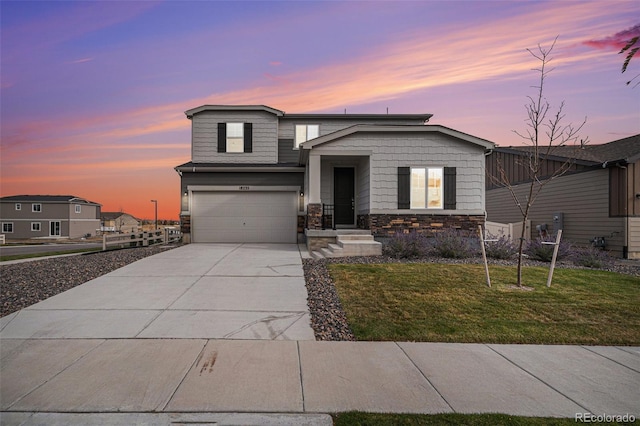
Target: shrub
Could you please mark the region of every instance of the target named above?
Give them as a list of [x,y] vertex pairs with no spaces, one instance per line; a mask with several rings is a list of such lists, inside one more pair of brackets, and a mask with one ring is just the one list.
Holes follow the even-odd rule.
[[468,258],[477,255],[479,247],[478,238],[474,236],[474,234],[454,229],[449,229],[436,233],[433,242],[433,246],[431,250],[433,255],[446,258]]
[[486,254],[488,258],[499,259],[509,259],[513,257],[517,252],[517,247],[508,237],[503,235],[499,237],[489,234],[487,234],[487,240],[497,240],[495,241],[489,241],[485,243],[485,248]]
[[404,233],[398,232],[386,242],[383,248],[384,254],[399,259],[413,259],[427,256],[429,251],[429,245],[427,239],[424,235],[414,232]]
[[[545,239],[539,237],[535,240],[529,241],[525,248],[524,253],[529,256],[530,259],[546,262],[551,262],[555,246],[552,244],[542,244],[544,243],[555,242],[555,238],[549,237]],[[571,253],[571,244],[565,240],[561,240],[558,251],[557,260],[568,258]]]
[[587,247],[581,247],[575,248],[571,254],[571,259],[575,264],[586,267],[602,269],[611,266],[614,261],[608,252],[592,246]]

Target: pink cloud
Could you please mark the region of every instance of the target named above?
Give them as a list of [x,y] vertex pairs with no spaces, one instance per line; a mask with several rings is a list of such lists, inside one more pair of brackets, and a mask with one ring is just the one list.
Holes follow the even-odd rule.
[[640,36],[640,23],[630,28],[619,32],[611,36],[601,39],[584,41],[583,44],[598,49],[619,50],[625,46],[630,39]]

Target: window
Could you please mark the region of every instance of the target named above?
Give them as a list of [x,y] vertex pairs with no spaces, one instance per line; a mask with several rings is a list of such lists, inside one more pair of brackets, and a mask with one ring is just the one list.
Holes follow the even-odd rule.
[[443,168],[411,168],[411,181],[410,208],[413,209],[427,208],[442,209],[444,204],[443,195]]
[[295,125],[295,138],[294,149],[298,148],[300,144],[307,141],[319,137],[319,125]]
[[5,233],[13,233],[13,223],[5,222],[7,223],[2,223],[2,232]]
[[41,212],[42,210],[42,205],[40,204],[32,204],[32,212]]
[[244,144],[243,123],[226,123],[227,136],[226,139],[226,152],[235,153],[240,153],[244,152]]
[[81,205],[75,205],[75,213],[79,214],[80,212],[81,214]]
[[435,209],[456,210],[456,167],[398,167],[398,196],[397,201],[398,205],[398,209]]
[[15,209],[16,211],[20,211],[21,209],[21,203],[16,203],[15,205]]
[[31,231],[37,232],[41,231],[41,223],[39,222],[31,222]]
[[218,152],[223,153],[252,153],[252,123],[232,122],[230,123],[218,123]]

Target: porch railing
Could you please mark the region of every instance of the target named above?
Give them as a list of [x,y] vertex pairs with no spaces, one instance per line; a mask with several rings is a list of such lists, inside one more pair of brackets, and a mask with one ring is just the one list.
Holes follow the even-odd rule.
[[323,204],[322,215],[322,229],[335,229],[334,210],[334,204]]

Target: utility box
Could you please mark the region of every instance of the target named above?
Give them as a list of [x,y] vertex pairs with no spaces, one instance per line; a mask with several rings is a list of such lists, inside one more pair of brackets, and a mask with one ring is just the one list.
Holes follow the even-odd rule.
[[560,212],[556,212],[558,213],[553,213],[553,219],[552,217],[553,222],[553,226],[555,233],[556,231],[564,229],[564,214]]

